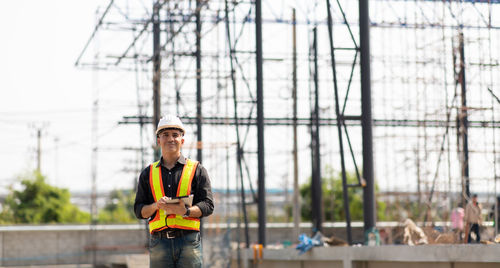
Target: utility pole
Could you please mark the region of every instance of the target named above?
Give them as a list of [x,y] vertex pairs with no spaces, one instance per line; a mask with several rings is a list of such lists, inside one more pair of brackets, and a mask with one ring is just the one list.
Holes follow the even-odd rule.
[[36,164],[35,171],[41,174],[41,170],[42,150],[42,137],[44,130],[47,126],[47,122],[43,122],[40,124],[34,124],[30,125],[31,128],[35,130],[36,134],[37,143],[36,148]]
[[[293,89],[292,93],[293,99],[293,158],[294,162],[293,195],[293,214],[294,228],[293,237],[298,238],[300,231],[299,227],[300,223],[300,201],[298,179],[298,162],[297,121],[297,60],[296,37],[296,12],[295,8],[292,9],[293,45],[293,75],[292,73]],[[284,189],[287,191],[289,189]]]
[[[157,125],[160,119],[161,113],[161,64],[160,49],[161,51],[160,42],[160,14],[159,16],[160,5],[158,1],[154,2],[152,19],[153,23],[153,114],[153,127],[154,135],[156,136]],[[160,150],[157,144],[154,148],[154,157],[155,159],[160,157]]]
[[37,167],[36,169],[38,173],[41,173],[41,128],[38,128],[37,131]]
[[[97,248],[98,242],[96,225],[97,225],[98,210],[97,203],[97,180],[98,158],[98,123],[99,101],[99,68],[93,68],[92,73],[92,106],[91,139],[91,153],[90,157],[91,169],[91,182],[90,205],[91,219],[89,236],[92,252],[91,250],[91,255],[93,267],[97,267]],[[99,57],[98,53],[99,49],[99,36],[96,32],[96,41],[94,44],[94,65],[98,67]],[[98,16],[99,11],[96,11],[96,19]]]
[[59,139],[60,138],[56,137],[54,138],[55,150],[55,158],[54,177],[55,185],[58,185],[58,177],[59,177],[58,173],[59,168],[57,167],[59,166],[58,155],[59,149],[58,151]]

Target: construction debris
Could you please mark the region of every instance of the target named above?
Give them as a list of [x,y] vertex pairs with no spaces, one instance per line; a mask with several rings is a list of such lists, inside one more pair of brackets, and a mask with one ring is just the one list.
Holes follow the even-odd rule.
[[500,234],[496,236],[494,240],[495,242],[496,243],[500,243]]
[[428,240],[427,237],[421,228],[417,226],[416,225],[411,219],[406,219],[404,223],[405,227],[404,232],[404,244],[411,245],[419,245],[428,244]]
[[306,252],[315,246],[323,246],[323,239],[322,241],[323,236],[321,232],[317,232],[312,238],[309,237],[305,234],[301,234],[299,235],[299,239],[300,243],[296,246],[296,249],[299,250],[299,255],[300,255]]
[[332,246],[348,246],[348,243],[344,240],[334,236],[329,237],[331,238],[326,238],[326,236],[323,240],[327,245]]

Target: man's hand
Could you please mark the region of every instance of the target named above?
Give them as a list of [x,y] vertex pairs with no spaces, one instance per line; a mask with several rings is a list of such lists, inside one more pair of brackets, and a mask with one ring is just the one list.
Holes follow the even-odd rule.
[[172,214],[181,215],[181,216],[185,214],[187,209],[186,208],[185,204],[181,198],[178,203],[167,203],[168,197],[164,196],[157,202],[158,206],[159,209],[163,209],[166,213],[168,215]]

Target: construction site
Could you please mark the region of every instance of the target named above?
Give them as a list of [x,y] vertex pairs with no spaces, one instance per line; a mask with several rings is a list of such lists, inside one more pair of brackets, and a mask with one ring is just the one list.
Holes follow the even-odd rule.
[[[122,174],[112,182],[135,192],[141,170],[160,158],[160,148],[156,143],[156,128],[161,117],[167,114],[177,115],[187,127],[183,155],[201,162],[210,175],[215,207],[213,215],[202,219],[203,267],[334,267],[353,268],[402,267],[500,267],[499,203],[500,199],[500,6],[499,0],[358,0],[223,1],[219,0],[107,0],[95,12],[95,25],[88,25],[93,30],[74,59],[74,68],[92,75],[90,191],[72,196],[72,202],[88,210],[91,216],[90,224],[70,225],[0,225],[0,266],[47,267],[149,267],[147,220],[137,220],[136,224],[99,224],[96,218],[110,192],[101,189],[107,179],[98,171],[115,164]],[[479,233],[474,232],[475,243],[466,243],[471,228],[463,222],[463,211],[475,196],[482,206]],[[117,152],[134,160],[120,163],[105,154]],[[120,104],[119,118],[109,116],[106,105]],[[119,134],[102,135],[109,127],[121,129]]]

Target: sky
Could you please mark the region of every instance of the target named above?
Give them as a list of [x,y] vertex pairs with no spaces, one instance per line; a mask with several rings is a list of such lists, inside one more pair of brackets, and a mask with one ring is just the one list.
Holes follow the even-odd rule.
[[[3,172],[0,176],[0,194],[6,193],[8,187],[37,166],[37,130],[41,128],[41,170],[51,184],[68,189],[73,192],[91,190],[91,170],[92,104],[94,99],[99,99],[98,122],[97,191],[105,191],[116,189],[131,188],[142,167],[137,165],[140,156],[135,152],[123,150],[123,147],[138,147],[139,133],[137,126],[117,124],[126,115],[137,115],[136,83],[134,73],[101,71],[96,74],[88,69],[75,67],[75,63],[95,27],[97,9],[103,10],[109,1],[40,1],[21,1],[4,1],[0,3],[1,32],[5,41],[0,42],[0,72],[3,76],[0,80],[0,161]],[[93,40],[86,53],[87,64],[93,51],[110,47],[114,51],[123,51],[130,38],[111,38],[104,34]],[[282,186],[282,177],[286,175],[291,166],[290,155],[278,161],[285,171],[278,173],[270,171],[268,187],[273,188]],[[186,135],[185,155],[196,157],[196,151],[189,144],[193,142],[193,129],[187,125],[190,135]],[[225,133],[207,130],[205,137],[211,136],[214,143],[226,143]],[[219,165],[212,169],[214,176],[225,173],[225,166]],[[155,142],[150,134],[145,141],[147,147]],[[225,179],[212,183],[216,187],[224,187]],[[300,149],[308,155],[308,146],[305,142]],[[149,85],[151,79],[146,77],[140,79]],[[304,179],[308,176],[305,168],[301,170],[305,172]],[[291,131],[286,138],[291,141]],[[304,138],[309,134],[303,129]],[[98,98],[95,92],[96,84],[98,89]],[[268,130],[269,136],[277,136]],[[148,126],[147,133],[152,131]],[[117,13],[117,9],[109,11]],[[284,88],[279,92],[289,90]],[[152,158],[144,161],[151,162]]]
[[45,1],[21,0],[21,1],[0,1],[0,30],[2,37],[0,44],[0,131],[0,164],[2,171],[0,178],[0,188],[2,192],[21,175],[36,167],[37,129],[42,129],[41,148],[42,148],[41,165],[42,173],[47,175],[50,183],[75,190],[89,188],[90,182],[90,138],[92,91],[92,79],[91,72],[75,68],[74,63],[94,27],[95,11],[98,5],[104,5],[106,1],[71,1],[55,0]]
[[[126,115],[137,115],[135,77],[129,72],[100,72],[96,75],[89,69],[75,67],[75,63],[95,27],[97,7],[102,12],[109,1],[41,1],[27,0],[23,1],[1,1],[0,6],[0,25],[3,36],[0,45],[0,71],[2,78],[0,82],[0,161],[3,172],[0,176],[0,193],[6,193],[8,187],[37,166],[37,130],[41,128],[41,170],[49,183],[73,191],[89,191],[91,187],[91,170],[92,104],[94,99],[99,99],[98,124],[98,142],[97,171],[98,191],[106,191],[119,188],[131,188],[141,167],[137,165],[139,157],[136,152],[122,150],[125,146],[138,147],[139,134],[137,126],[117,124]],[[129,39],[120,42],[102,34],[87,48],[86,63],[95,49],[110,47],[116,51],[122,51]],[[155,141],[148,135],[145,146],[149,146]],[[193,148],[184,150],[186,154],[195,156]],[[192,135],[186,135],[186,145],[193,141]],[[98,98],[94,91],[96,84],[98,89]],[[282,184],[276,181],[271,187]],[[152,80],[144,78],[147,84]],[[190,133],[192,127],[187,126]],[[218,169],[225,170],[221,165]]]
[[[75,67],[75,62],[94,29],[97,7],[104,8],[108,2],[100,0],[71,1],[53,0],[45,1],[21,0],[17,1],[0,1],[0,31],[2,38],[0,45],[0,156],[0,194],[6,193],[8,186],[15,182],[17,178],[36,167],[37,129],[42,129],[41,148],[41,169],[49,183],[74,191],[89,191],[91,183],[91,156],[92,105],[95,95],[96,84],[99,92],[98,141],[100,150],[98,156],[98,190],[105,191],[118,188],[130,188],[137,177],[137,152],[121,150],[126,146],[138,147],[138,126],[117,124],[124,115],[137,115],[135,76],[125,72],[100,72],[97,76],[90,70]],[[278,152],[288,156],[272,158],[272,153],[266,160],[267,178],[271,187],[281,186],[279,181],[292,174],[291,155],[285,142]],[[308,132],[303,128],[299,134],[302,139],[299,145],[301,166],[300,170],[303,181],[309,176]],[[289,84],[268,84],[269,88],[278,90],[270,90],[265,94],[280,94],[269,100],[288,100]],[[335,153],[336,137],[329,148],[325,148],[325,163],[335,167],[339,162]],[[98,46],[125,46],[129,41],[111,40],[102,35],[99,43],[90,45],[89,51]],[[394,169],[389,159],[380,159],[377,166],[378,171],[386,168],[395,179],[401,174],[401,170]],[[265,75],[271,76],[281,74],[283,66],[281,61],[269,61]],[[283,137],[279,131],[286,131],[290,129],[267,128],[266,144],[277,143],[276,137]],[[378,152],[394,146],[394,152],[400,147],[412,147],[410,142],[396,142],[391,146],[376,140],[375,146],[383,147]],[[392,186],[393,181],[407,185],[405,181],[379,176],[378,180],[381,186]],[[379,71],[373,66],[372,79],[377,82],[391,70]],[[331,118],[333,103],[331,97],[322,99],[324,108]],[[372,52],[391,41],[375,40],[381,36],[373,35]],[[222,143],[226,133],[214,131],[206,134],[215,137],[213,141]],[[283,29],[276,27],[273,40],[267,31],[265,41],[279,43],[277,32]],[[299,44],[307,49],[306,33],[299,33]],[[269,159],[277,159],[281,172],[275,172]],[[218,174],[225,174],[225,167],[213,165]],[[325,130],[325,136],[334,137],[336,129]],[[372,33],[388,34],[390,29],[384,32],[380,27]],[[329,68],[325,68],[323,76],[327,84]],[[308,101],[307,91],[302,91],[304,103]],[[387,86],[379,82],[372,85],[377,93],[376,87]],[[291,141],[291,132],[286,132],[284,139]],[[147,147],[155,141],[150,137],[146,139]],[[377,14],[388,14],[378,11],[374,5],[372,11]],[[188,134],[186,144],[192,143],[192,136]],[[401,169],[408,170],[407,165],[396,165]],[[291,37],[287,36],[283,42],[289,43]],[[290,48],[277,47],[289,53]],[[150,77],[140,79],[149,83]],[[289,114],[290,110],[278,108]],[[410,167],[414,166],[413,162],[407,161]],[[387,139],[391,145],[395,139]],[[400,32],[392,29],[391,34]],[[302,112],[307,117],[307,109]],[[320,36],[327,37],[324,31]],[[327,43],[322,43],[325,50]],[[387,50],[393,46],[386,45]],[[125,167],[132,172],[124,171]]]

